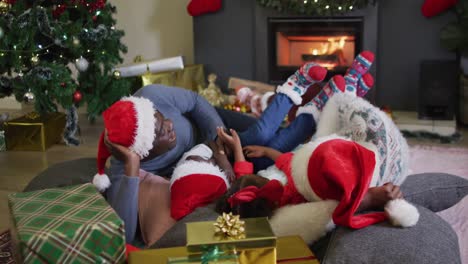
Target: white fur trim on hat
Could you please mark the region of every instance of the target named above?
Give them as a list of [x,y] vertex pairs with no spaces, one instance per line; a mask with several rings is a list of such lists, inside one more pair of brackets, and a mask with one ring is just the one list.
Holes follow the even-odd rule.
[[104,174],[95,174],[95,175],[92,182],[98,190],[98,191],[102,192],[106,190],[109,186],[110,188],[111,183],[109,179],[108,175]]
[[156,135],[155,133],[156,119],[154,115],[156,111],[153,104],[149,99],[138,97],[130,96],[132,97],[125,97],[120,100],[125,101],[129,101],[133,103],[137,117],[136,131],[134,137],[134,142],[129,148],[143,158],[148,156],[149,152],[153,147],[153,142],[155,139]]
[[283,171],[279,170],[276,166],[277,165],[272,165],[267,168],[268,169],[258,171],[257,174],[258,175],[262,177],[266,178],[270,180],[278,180],[283,186],[287,184],[287,178]]
[[176,181],[186,176],[196,174],[206,174],[221,177],[225,182],[228,189],[230,185],[225,174],[219,167],[208,162],[203,162],[188,160],[175,168],[171,177],[170,182],[170,187]]
[[388,202],[385,207],[385,211],[388,215],[391,223],[396,226],[409,227],[416,225],[419,219],[419,213],[416,207],[403,199],[396,199]]
[[274,92],[270,91],[268,92],[267,92],[262,96],[261,101],[261,105],[262,111],[266,111],[265,110],[268,106],[268,102],[269,98],[275,94]]
[[335,227],[332,220],[332,215],[339,202],[332,200],[325,200],[327,201],[311,202],[294,205],[285,206],[277,210],[269,222],[270,222],[272,229],[276,236],[281,236],[298,235],[302,237],[307,244],[309,244],[317,240]]
[[288,85],[289,79],[288,80],[288,81],[282,85],[278,86],[276,92],[278,93],[282,93],[286,95],[292,100],[295,105],[299,105],[302,103],[302,99],[301,95],[294,91],[294,86],[292,85]]
[[309,201],[318,201],[322,200],[312,189],[309,183],[308,174],[308,168],[309,160],[312,155],[314,151],[318,146],[324,142],[334,139],[338,139],[349,140],[349,139],[334,134],[329,136],[315,139],[315,140],[303,145],[295,152],[293,157],[291,166],[292,170],[292,176],[294,180],[295,185],[300,194],[301,194]]
[[204,159],[206,160],[210,159],[213,155],[213,152],[210,147],[205,144],[198,144],[193,147],[188,151],[184,153],[182,157],[177,164],[176,167],[180,165],[185,162],[188,157],[193,156],[199,156]]
[[[301,114],[308,114],[312,115],[317,125],[318,123],[319,125],[319,121],[321,113],[319,109],[317,108],[315,104],[311,103],[306,104],[306,105],[299,107],[296,113],[296,117],[300,115]],[[327,123],[326,121],[325,123]]]

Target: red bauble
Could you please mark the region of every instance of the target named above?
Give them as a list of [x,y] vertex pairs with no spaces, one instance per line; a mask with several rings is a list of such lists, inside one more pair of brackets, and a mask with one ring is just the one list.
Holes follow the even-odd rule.
[[63,88],[67,87],[66,86],[66,84],[67,83],[64,82],[60,83],[60,86]]
[[73,99],[74,103],[79,103],[82,99],[82,93],[79,91],[75,91],[73,94]]

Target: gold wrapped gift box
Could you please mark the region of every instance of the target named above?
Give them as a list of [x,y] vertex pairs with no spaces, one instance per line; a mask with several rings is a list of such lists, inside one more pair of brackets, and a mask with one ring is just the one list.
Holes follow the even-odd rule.
[[197,92],[199,86],[206,87],[204,72],[204,68],[202,64],[191,65],[185,66],[185,68],[181,70],[169,71],[157,73],[148,73],[141,76],[143,86],[154,84],[163,84],[163,85],[179,87],[183,88]]
[[[259,249],[246,250],[242,251],[238,258],[239,263],[279,263],[302,264],[319,264],[319,262],[301,237],[297,236],[277,237],[276,250],[276,261],[271,259],[267,262],[257,262],[258,255],[261,257],[263,253],[267,255],[273,250],[272,248],[266,249],[265,248]],[[173,248],[168,248],[138,251],[130,253],[129,262],[131,264],[163,264],[170,263],[169,260],[171,260],[175,263],[185,257],[186,260],[190,254],[186,247],[175,247]],[[221,260],[216,263],[227,263],[232,260],[228,259],[223,262]],[[184,262],[186,263],[195,263],[193,262]]]
[[[236,263],[247,264],[251,263],[262,264],[271,264],[279,262],[284,263],[302,263],[317,264],[316,259],[303,240],[299,237],[286,237],[277,239],[272,230],[267,218],[249,218],[244,220],[244,231],[240,236],[232,237],[217,234],[215,230],[213,221],[187,223],[187,247],[181,247],[139,251],[130,253],[129,264],[137,263],[141,264],[150,263],[166,263],[170,264],[189,263]],[[216,223],[220,223],[218,218]]]
[[5,134],[5,138],[7,150],[36,151],[44,151],[52,145],[60,141],[62,136],[66,121],[66,116],[62,113],[51,113],[40,115],[34,112],[33,112],[23,116],[4,123]]

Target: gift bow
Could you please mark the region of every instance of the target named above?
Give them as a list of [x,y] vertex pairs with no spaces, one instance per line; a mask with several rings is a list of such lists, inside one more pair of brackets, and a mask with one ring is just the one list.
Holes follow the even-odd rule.
[[250,202],[258,198],[263,198],[267,200],[273,204],[278,201],[279,201],[283,193],[283,187],[281,183],[277,180],[270,180],[269,182],[260,188],[253,186],[248,186],[238,191],[231,196],[228,200],[229,204],[230,204],[231,208],[237,205]]

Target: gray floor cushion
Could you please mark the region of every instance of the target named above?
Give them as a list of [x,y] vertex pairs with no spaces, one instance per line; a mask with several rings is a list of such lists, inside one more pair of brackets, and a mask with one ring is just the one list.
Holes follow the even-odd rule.
[[[416,204],[423,205],[431,209],[418,207],[421,213],[420,222],[413,228],[402,229],[391,226],[386,223],[375,225],[359,230],[351,230],[347,228],[339,227],[311,247],[323,264],[344,263],[404,263],[460,263],[458,241],[455,233],[447,223],[430,210],[435,211],[442,210],[452,205],[465,196],[468,191],[468,181],[456,176],[445,174],[422,174],[408,177],[407,181],[402,185],[403,192],[407,194],[410,201]],[[96,171],[96,160],[92,158],[85,158],[65,162],[54,165],[37,175],[23,191],[29,191],[84,183],[90,182]],[[199,208],[172,227],[152,248],[179,246],[184,245],[186,234],[185,223],[195,221],[215,220],[217,216],[212,205],[205,207]]]

